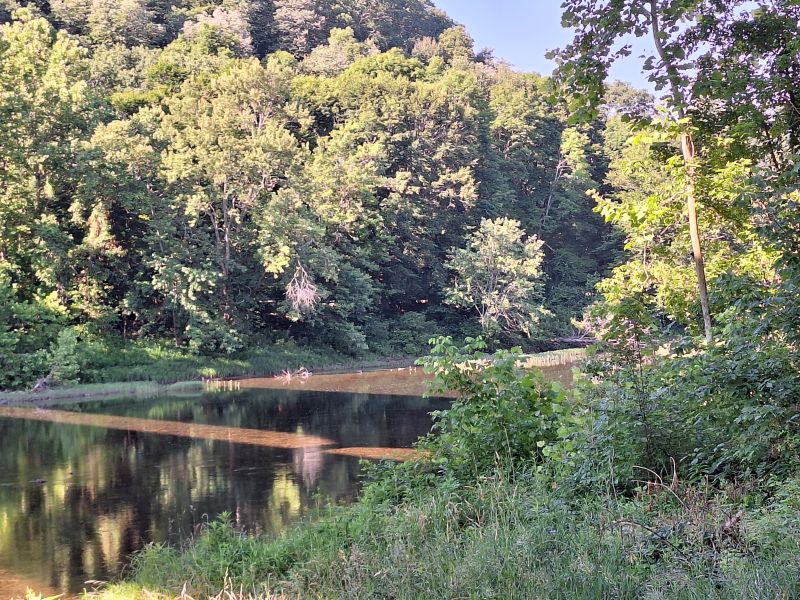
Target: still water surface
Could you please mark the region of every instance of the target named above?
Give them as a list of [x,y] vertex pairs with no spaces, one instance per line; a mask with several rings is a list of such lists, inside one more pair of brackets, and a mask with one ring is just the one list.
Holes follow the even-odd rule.
[[[87,580],[107,580],[119,574],[129,554],[150,541],[177,541],[194,532],[196,527],[223,511],[230,511],[237,524],[251,531],[277,531],[322,502],[352,503],[357,492],[359,458],[325,453],[327,447],[407,447],[430,428],[429,411],[446,407],[446,401],[414,397],[288,390],[249,389],[191,397],[85,402],[67,408],[89,422],[95,414],[116,416],[110,427],[49,421],[49,410],[0,417],[0,579],[13,577],[53,591],[79,591]],[[271,447],[269,435],[264,443],[237,443],[235,434],[228,440],[184,436],[183,431],[170,423],[165,434],[158,432],[158,421],[216,427],[223,431],[235,428],[292,434],[293,447]],[[153,420],[154,432],[140,426],[142,420]],[[132,417],[133,430],[123,429],[125,417]],[[109,425],[106,417],[98,425]]]
[[358,493],[359,455],[373,457],[386,448],[407,448],[430,428],[430,411],[446,408],[448,400],[420,398],[424,383],[421,373],[405,371],[313,377],[306,381],[252,380],[236,384],[244,389],[212,392],[194,396],[150,399],[87,401],[56,410],[0,408],[0,600],[22,593],[27,585],[48,593],[81,591],[92,580],[106,581],[118,577],[130,554],[152,541],[179,542],[194,533],[202,524],[228,510],[236,524],[250,532],[277,532],[323,503],[351,503]]

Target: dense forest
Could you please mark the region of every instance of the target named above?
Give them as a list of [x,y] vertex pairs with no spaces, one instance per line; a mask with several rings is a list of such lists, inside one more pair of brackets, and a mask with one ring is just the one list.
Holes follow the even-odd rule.
[[[569,122],[568,106],[547,77],[515,72],[486,51],[476,52],[468,34],[426,0],[343,0],[245,0],[228,2],[56,0],[26,4],[0,2],[0,87],[2,201],[0,205],[0,373],[3,387],[29,386],[40,377],[91,380],[91,362],[112,346],[167,343],[192,355],[235,353],[288,340],[351,355],[420,354],[432,333],[485,333],[499,343],[545,347],[554,338],[572,335],[574,320],[592,300],[594,285],[618,258],[622,239],[604,222],[587,190],[605,193],[625,187],[612,176],[629,132],[620,115],[652,113],[652,99],[620,84],[597,116],[581,124]],[[480,273],[463,268],[481,263]]]
[[[448,409],[433,413],[433,432],[418,442],[415,461],[370,466],[360,502],[276,537],[245,536],[224,516],[186,547],[150,546],[134,558],[125,583],[109,589],[107,598],[150,598],[153,594],[268,598],[644,598],[769,600],[800,597],[800,58],[800,7],[796,0],[562,0],[562,21],[573,41],[551,54],[559,66],[551,76],[516,73],[425,0],[246,0],[209,4],[163,0],[55,0],[25,5],[0,0],[0,177],[0,386],[102,379],[100,370],[133,348],[212,360],[244,356],[254,348],[318,348],[349,355],[418,353],[432,335],[430,354],[419,362],[435,380],[432,393],[454,397]],[[523,366],[521,352],[577,333],[593,343],[570,391]],[[652,51],[639,59],[657,97],[607,79],[613,63],[632,56],[630,37],[648,38]]]

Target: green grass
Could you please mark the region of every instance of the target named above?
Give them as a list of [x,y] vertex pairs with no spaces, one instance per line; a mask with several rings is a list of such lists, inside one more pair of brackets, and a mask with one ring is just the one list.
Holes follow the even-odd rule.
[[169,385],[163,385],[153,381],[133,381],[118,383],[87,384],[49,389],[39,392],[22,391],[0,392],[0,405],[9,404],[27,404],[34,403],[38,405],[53,404],[85,398],[106,397],[149,397],[164,394],[198,393],[202,391],[202,386],[200,382],[181,382]]
[[120,345],[93,343],[84,348],[81,358],[80,384],[49,388],[41,392],[21,391],[0,391],[0,404],[23,404],[27,403],[46,404],[90,397],[143,397],[199,391],[200,381],[204,378],[229,378],[253,376],[270,376],[286,370],[294,370],[303,367],[308,369],[347,370],[413,363],[413,358],[392,359],[376,356],[353,358],[326,348],[303,347],[292,344],[279,344],[257,348],[231,355],[207,356],[194,355],[183,350],[163,344],[143,343]]
[[163,344],[130,344],[125,346],[105,348],[101,352],[87,358],[87,367],[81,370],[84,379],[95,382],[154,381],[163,384],[207,378],[219,378],[256,375],[270,375],[286,369],[309,368],[352,360],[330,349],[302,347],[292,344],[273,345],[229,355],[194,355],[184,350]]
[[466,489],[442,487],[395,505],[358,505],[329,513],[316,522],[301,526],[276,539],[251,537],[238,533],[225,522],[214,522],[196,542],[182,550],[152,545],[134,559],[127,582],[98,594],[100,599],[143,598],[153,592],[174,598],[184,589],[194,598],[207,598],[225,589],[258,597],[380,599],[476,598],[567,599],[766,599],[795,598],[800,594],[800,509],[792,492],[783,500],[744,509],[742,521],[727,534],[723,526],[733,507],[723,492],[709,496],[694,487],[627,500],[604,496],[576,499],[533,477],[513,483],[498,475]]

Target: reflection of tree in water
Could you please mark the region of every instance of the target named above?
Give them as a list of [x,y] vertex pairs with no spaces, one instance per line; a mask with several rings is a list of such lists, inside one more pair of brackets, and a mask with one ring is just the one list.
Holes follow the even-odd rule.
[[[0,420],[0,569],[29,574],[56,588],[79,590],[86,579],[107,579],[117,574],[129,554],[149,541],[176,540],[195,531],[196,526],[224,511],[232,511],[238,524],[253,531],[275,531],[285,526],[288,520],[300,518],[317,505],[319,495],[337,503],[353,501],[357,489],[358,459],[329,456],[319,452],[286,450],[143,433],[13,419]],[[429,402],[405,398],[321,393],[249,390],[236,393],[217,394],[193,400],[164,399],[155,401],[84,403],[76,407],[83,411],[212,424],[305,433],[330,437],[350,446],[407,445],[429,428]],[[47,480],[44,484],[29,483],[40,478]]]
[[224,419],[233,414],[242,426],[285,431],[296,431],[299,426],[303,432],[333,439],[346,446],[409,446],[430,428],[429,411],[447,406],[445,401],[430,401],[408,397],[321,392],[259,390],[221,393],[215,402],[227,407]]
[[293,464],[294,472],[308,489],[313,489],[321,474],[323,463],[323,456],[321,447],[306,447],[293,450]]

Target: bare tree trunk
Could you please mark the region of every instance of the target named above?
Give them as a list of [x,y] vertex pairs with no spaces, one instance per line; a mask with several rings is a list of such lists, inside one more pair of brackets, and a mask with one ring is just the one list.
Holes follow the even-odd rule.
[[539,233],[540,235],[551,210],[552,204],[558,183],[561,178],[566,167],[566,162],[564,158],[560,156],[556,169],[555,175],[550,188],[546,203],[545,211],[540,221],[539,228]]
[[[684,123],[680,139],[683,157],[687,172],[686,194],[690,235],[697,282],[697,287],[703,315],[705,337],[708,342],[713,341],[713,335],[707,284],[697,216],[696,199],[695,189],[696,185],[695,148],[692,136]],[[652,28],[653,39],[657,52],[667,71],[676,110],[679,119],[686,118],[685,98],[679,82],[679,71],[675,64],[671,62],[663,44],[660,20],[660,5],[659,0],[650,0],[650,17]]]
[[687,173],[686,193],[690,234],[698,290],[703,316],[705,336],[708,343],[713,340],[712,324],[705,271],[704,259],[701,244],[696,206],[695,187],[696,175],[694,162],[695,158],[695,150],[691,133],[685,132],[681,134],[681,146]]

